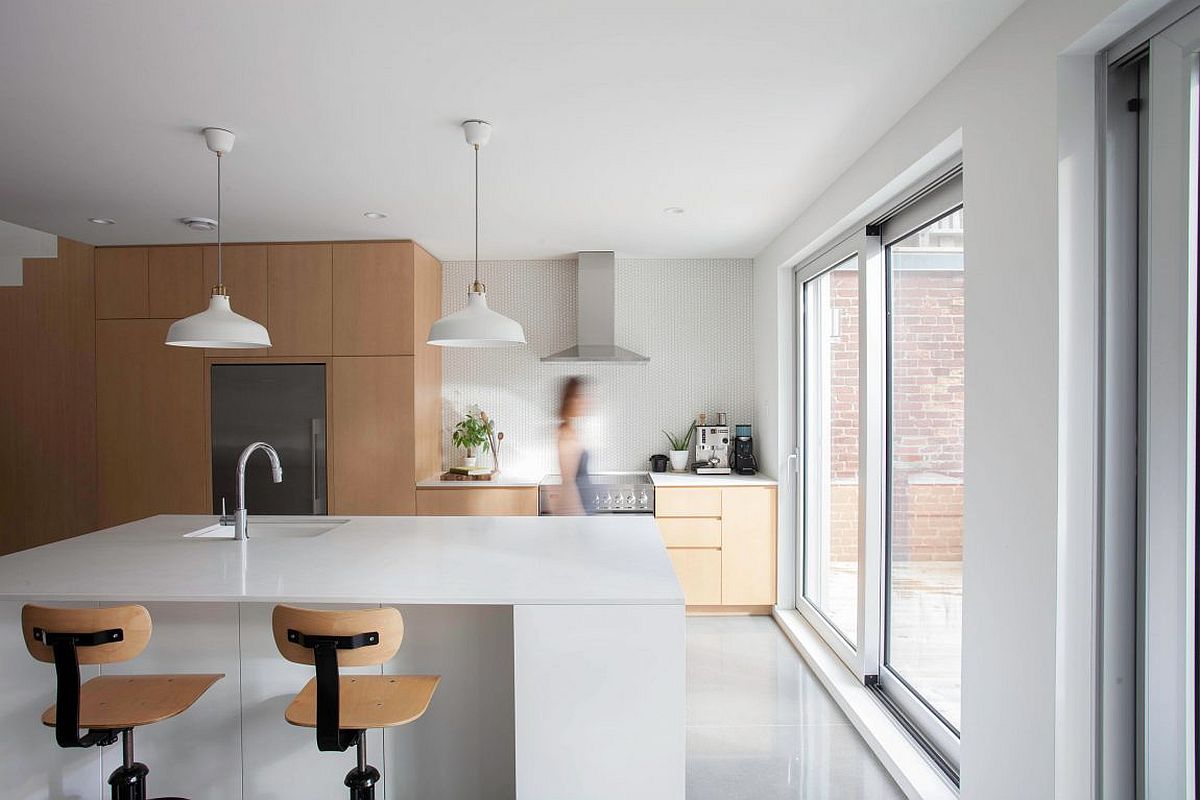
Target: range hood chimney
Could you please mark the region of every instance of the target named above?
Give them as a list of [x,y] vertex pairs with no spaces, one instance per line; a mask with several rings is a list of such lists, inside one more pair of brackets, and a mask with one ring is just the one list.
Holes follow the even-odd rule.
[[575,362],[638,363],[648,362],[649,358],[615,345],[615,257],[612,251],[579,252],[577,263],[577,345],[542,358],[542,362]]

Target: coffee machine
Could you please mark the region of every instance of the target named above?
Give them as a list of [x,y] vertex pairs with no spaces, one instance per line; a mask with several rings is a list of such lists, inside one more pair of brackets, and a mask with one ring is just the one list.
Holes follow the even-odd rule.
[[726,425],[699,425],[695,428],[696,444],[696,461],[692,469],[698,474],[730,474],[730,428]]
[[757,473],[757,461],[753,451],[753,441],[750,424],[736,424],[731,461],[732,470],[741,475],[752,475]]

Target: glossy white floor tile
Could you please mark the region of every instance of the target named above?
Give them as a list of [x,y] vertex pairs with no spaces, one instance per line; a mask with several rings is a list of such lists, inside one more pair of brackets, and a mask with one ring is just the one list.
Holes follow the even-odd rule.
[[770,617],[689,617],[687,624],[687,800],[796,800],[900,800],[904,796]]

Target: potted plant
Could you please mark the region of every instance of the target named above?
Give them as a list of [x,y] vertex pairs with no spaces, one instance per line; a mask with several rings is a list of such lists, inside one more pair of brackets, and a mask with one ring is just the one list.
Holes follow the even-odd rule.
[[455,427],[452,433],[452,442],[454,446],[463,449],[466,453],[464,460],[464,467],[473,468],[477,463],[477,451],[481,449],[486,451],[490,448],[489,433],[489,424],[477,409],[472,409]]
[[682,437],[676,437],[664,431],[671,447],[669,455],[672,469],[677,472],[685,472],[688,466],[690,442],[695,425],[694,421]]

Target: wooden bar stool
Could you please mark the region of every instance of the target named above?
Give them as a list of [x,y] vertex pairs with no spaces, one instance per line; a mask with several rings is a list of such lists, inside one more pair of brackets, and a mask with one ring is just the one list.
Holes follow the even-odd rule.
[[27,649],[36,660],[55,664],[57,683],[56,703],[42,714],[42,723],[55,729],[57,744],[64,748],[100,746],[116,743],[118,733],[122,738],[123,763],[108,779],[113,800],[146,800],[147,766],[134,760],[133,729],[175,716],[186,710],[223,675],[99,675],[80,685],[79,666],[129,661],[143,651],[151,636],[151,617],[144,607],[137,605],[103,608],[54,608],[26,604],[22,611],[22,627]]
[[343,752],[352,745],[357,747],[357,766],[347,774],[344,783],[350,790],[350,800],[373,800],[380,773],[366,762],[366,729],[392,727],[410,723],[425,714],[441,676],[353,675],[339,676],[339,666],[382,665],[398,651],[403,637],[403,621],[399,610],[389,607],[354,610],[313,610],[281,605],[273,610],[273,635],[279,651],[288,661],[315,666],[316,678],[310,679],[285,710],[285,719],[292,725],[315,728],[318,750]]

